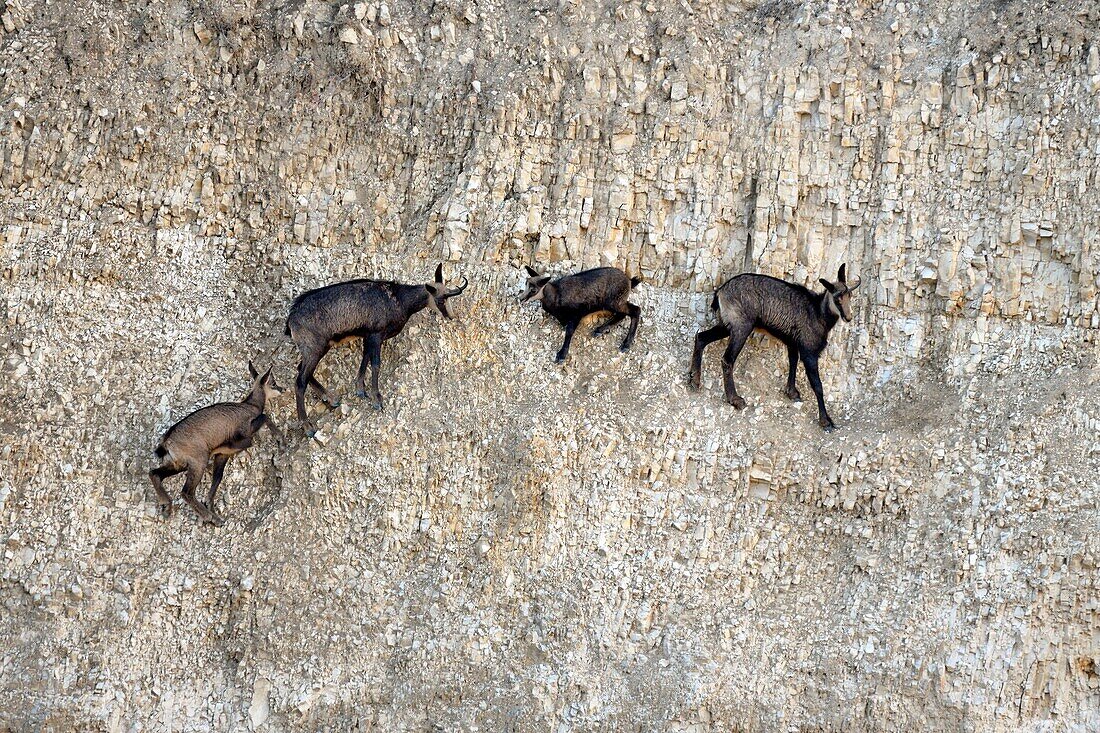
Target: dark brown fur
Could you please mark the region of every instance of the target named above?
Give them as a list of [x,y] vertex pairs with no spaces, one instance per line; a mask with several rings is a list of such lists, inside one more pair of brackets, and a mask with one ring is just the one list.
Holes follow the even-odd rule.
[[558,364],[567,358],[573,334],[582,319],[588,315],[609,311],[613,317],[595,330],[595,335],[602,335],[628,316],[631,320],[629,331],[620,348],[624,352],[632,346],[639,324],[641,309],[627,300],[633,287],[641,282],[641,278],[630,278],[620,269],[611,267],[595,268],[553,280],[530,267],[526,267],[529,274],[521,302],[533,299],[541,300],[544,310],[556,318],[565,327],[565,340],[555,359]]
[[[224,521],[213,509],[215,496],[229,458],[250,447],[254,436],[264,425],[277,434],[278,430],[265,411],[267,400],[283,391],[275,382],[270,369],[260,377],[251,363],[247,366],[254,381],[248,394],[241,402],[219,403],[194,411],[172,426],[162,437],[155,451],[163,464],[149,472],[160,510],[166,517],[171,514],[171,500],[162,487],[163,480],[183,472],[187,473],[182,495],[204,521],[220,526]],[[214,461],[211,485],[205,506],[193,496],[212,456]]]
[[376,408],[382,410],[382,400],[378,386],[378,376],[382,342],[399,334],[412,315],[429,306],[446,318],[451,318],[446,300],[461,293],[467,285],[454,289],[448,289],[442,283],[442,263],[437,267],[435,283],[408,285],[390,281],[362,279],[334,284],[306,292],[297,297],[291,306],[286,329],[302,355],[295,386],[297,414],[309,434],[315,433],[306,411],[304,400],[307,386],[311,385],[321,393],[322,400],[332,408],[340,404],[313,375],[323,356],[335,345],[351,338],[363,338],[363,354],[356,381],[358,396],[366,398],[365,370],[370,364],[372,394]]
[[826,410],[818,367],[819,357],[826,347],[829,333],[842,316],[846,322],[851,320],[850,294],[860,283],[846,284],[845,265],[841,265],[836,283],[820,279],[825,291],[818,294],[800,285],[759,274],[742,274],[730,279],[716,291],[712,305],[723,322],[696,335],[689,380],[694,389],[700,388],[703,351],[709,344],[726,337],[730,339],[723,357],[724,388],[727,402],[741,410],[747,405],[737,392],[733,378],[734,364],[748,337],[755,328],[762,329],[787,345],[789,370],[786,395],[797,402],[801,396],[795,385],[797,363],[801,359],[818,404],[820,425],[829,432],[836,427]]

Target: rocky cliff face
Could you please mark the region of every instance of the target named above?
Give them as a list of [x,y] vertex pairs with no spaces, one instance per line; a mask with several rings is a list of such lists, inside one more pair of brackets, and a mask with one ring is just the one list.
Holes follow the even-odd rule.
[[[969,2],[630,1],[363,3],[172,0],[156,4],[0,0],[3,372],[0,382],[0,727],[15,730],[681,730],[1095,730],[1100,724],[1099,512],[1100,8],[1095,3]],[[247,358],[274,363],[281,382],[292,382],[294,355],[281,333],[288,303],[302,289],[357,275],[426,280],[439,260],[473,281],[448,324],[425,311],[383,351],[384,414],[353,398],[320,419],[320,440],[266,438],[227,470],[223,529],[201,528],[186,507],[167,522],[155,516],[146,475],[159,432],[193,408],[243,393]],[[751,269],[811,284],[843,262],[863,278],[853,323],[839,326],[822,365],[838,433],[823,435],[810,405],[790,405],[781,394],[786,354],[772,342],[754,338],[737,368],[750,409],[737,413],[721,402],[718,346],[708,356],[702,393],[684,387],[692,335],[710,322],[709,292],[727,276]],[[551,364],[561,330],[536,308],[515,302],[527,261],[559,271],[610,263],[647,278],[633,299],[645,309],[637,345],[625,355],[584,327],[564,368]],[[358,354],[344,347],[322,365],[324,381],[349,396]],[[275,420],[293,427],[290,395],[275,403]]]

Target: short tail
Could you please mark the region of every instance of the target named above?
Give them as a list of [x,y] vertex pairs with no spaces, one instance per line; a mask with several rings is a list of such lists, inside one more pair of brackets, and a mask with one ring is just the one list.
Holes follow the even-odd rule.
[[168,454],[167,450],[163,444],[158,445],[154,452],[156,456],[160,458],[164,458]]
[[635,287],[643,282],[643,278],[640,276],[635,276],[630,279],[631,289],[635,288]]

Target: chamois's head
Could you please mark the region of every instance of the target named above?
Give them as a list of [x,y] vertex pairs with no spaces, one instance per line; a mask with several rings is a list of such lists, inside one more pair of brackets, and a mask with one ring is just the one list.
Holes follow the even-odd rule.
[[262,390],[265,400],[272,399],[280,394],[285,390],[281,386],[277,384],[270,368],[261,375],[251,361],[248,361],[248,369],[253,381],[251,387],[250,394],[256,394]]
[[526,288],[521,297],[521,303],[531,300],[538,300],[542,298],[544,288],[551,281],[551,276],[544,276],[530,266],[524,266],[529,276],[526,281]]
[[861,279],[857,278],[853,285],[846,282],[846,265],[842,264],[839,269],[836,282],[831,282],[823,278],[819,279],[825,290],[823,305],[827,309],[847,322],[852,321],[852,313],[850,305],[851,292],[860,285]]
[[468,285],[467,279],[463,276],[463,283],[460,287],[451,289],[446,287],[443,280],[442,263],[440,263],[435,272],[435,281],[424,286],[429,295],[429,306],[443,317],[448,319],[452,318],[447,305],[447,300],[462,293]]

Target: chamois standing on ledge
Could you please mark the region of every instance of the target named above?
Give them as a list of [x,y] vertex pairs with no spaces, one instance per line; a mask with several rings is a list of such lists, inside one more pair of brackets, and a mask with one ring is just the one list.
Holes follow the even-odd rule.
[[639,325],[641,308],[627,301],[632,289],[643,280],[639,277],[630,278],[619,268],[604,267],[587,270],[552,281],[551,277],[542,275],[530,266],[525,266],[529,276],[520,301],[541,300],[543,309],[556,318],[565,328],[564,342],[555,359],[555,363],[562,363],[567,358],[574,332],[583,318],[588,315],[601,312],[611,312],[611,318],[595,330],[595,335],[602,335],[628,316],[631,320],[628,332],[619,350],[624,352],[632,346]]
[[[162,465],[148,472],[163,516],[171,516],[172,502],[162,486],[162,480],[186,471],[182,497],[205,522],[220,526],[225,522],[214,510],[215,495],[223,477],[225,466],[231,457],[251,446],[255,435],[265,425],[278,437],[280,432],[265,411],[266,401],[281,393],[282,389],[275,381],[270,368],[261,376],[250,361],[248,367],[253,381],[250,391],[241,402],[218,403],[193,412],[175,424],[163,436],[154,453],[162,460]],[[211,485],[205,506],[193,496],[212,455],[214,459]]]
[[741,410],[747,403],[737,392],[733,377],[734,364],[753,328],[760,328],[787,345],[789,372],[785,394],[794,402],[802,399],[795,385],[797,362],[801,358],[808,379],[817,399],[820,425],[830,433],[836,425],[827,413],[818,367],[819,357],[826,347],[829,333],[840,318],[851,322],[850,293],[860,285],[859,279],[852,285],[847,284],[845,265],[840,265],[836,283],[821,278],[824,292],[816,293],[800,285],[759,274],[741,274],[730,279],[716,290],[711,306],[719,315],[721,323],[696,335],[689,379],[692,387],[699,390],[703,351],[711,342],[730,337],[722,362],[726,402]]
[[363,354],[356,381],[357,395],[365,399],[367,395],[364,379],[367,366],[371,366],[371,392],[376,409],[382,410],[383,405],[378,383],[382,342],[400,333],[412,315],[428,307],[450,320],[447,300],[464,292],[469,283],[464,277],[462,287],[451,289],[444,286],[441,263],[435,270],[435,281],[426,284],[410,285],[390,281],[360,279],[328,285],[299,295],[292,304],[286,324],[286,331],[300,351],[301,357],[295,385],[297,414],[311,437],[316,431],[308,419],[304,399],[307,386],[312,385],[331,409],[340,404],[315,377],[314,372],[323,356],[335,345],[356,337],[363,339]]

